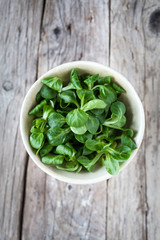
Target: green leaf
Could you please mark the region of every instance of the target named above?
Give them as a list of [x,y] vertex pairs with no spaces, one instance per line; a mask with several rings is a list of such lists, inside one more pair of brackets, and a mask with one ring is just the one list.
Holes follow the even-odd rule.
[[42,83],[43,83],[49,87],[50,88],[57,91],[61,91],[62,87],[62,79],[61,79],[57,77],[47,77],[43,79],[42,78]]
[[52,113],[51,113],[48,119],[48,123],[51,128],[58,127],[60,128],[61,127],[64,125],[66,121],[64,116],[59,113],[54,112]]
[[90,163],[89,161],[88,164],[87,166],[86,164],[87,170],[91,172],[94,166],[104,153],[102,152],[98,153],[91,161],[90,159]]
[[41,102],[43,98],[42,99],[41,95],[40,91],[39,91],[36,96],[36,102],[39,103]]
[[121,119],[120,119],[117,117],[113,116],[112,118],[106,120],[103,124],[104,125],[112,128],[116,128],[121,130],[121,129],[126,123],[126,117],[124,116],[123,115]]
[[65,145],[71,149],[73,153],[73,157],[77,152],[74,147],[73,147],[71,143],[67,142]]
[[86,103],[82,108],[83,111],[87,111],[93,109],[102,109],[106,107],[106,106],[105,102],[99,99],[96,99],[92,100]]
[[76,140],[82,143],[86,143],[84,142],[88,139],[92,139],[93,135],[88,132],[87,132],[82,135],[75,134],[75,136]]
[[89,155],[94,152],[90,150],[84,146],[83,149],[83,150],[82,154],[85,155]]
[[100,142],[96,140],[88,139],[85,143],[86,148],[87,148],[92,151],[101,151],[103,148],[105,144],[102,142]]
[[[107,127],[119,130],[126,132],[126,135],[130,137],[133,137],[134,133],[135,132],[131,129],[122,128],[115,125],[110,124],[106,124],[106,126],[109,126]],[[102,124],[105,125],[106,121]]]
[[71,138],[72,140],[74,136],[73,132],[70,131],[69,133],[65,135],[64,140],[63,144],[64,142],[65,144],[70,141],[71,141]]
[[[122,145],[124,146],[121,146],[117,148],[116,147],[116,151],[120,153],[120,157],[117,158],[118,161],[123,161],[128,160],[132,152],[132,151],[128,146]],[[114,157],[115,159],[115,156]]]
[[64,160],[64,156],[62,155],[55,155],[51,154],[53,155],[49,155],[42,157],[42,162],[45,164],[55,164],[53,165],[58,164],[62,164]]
[[72,103],[76,105],[78,107],[79,107],[76,97],[76,95],[74,91],[68,90],[69,91],[65,91],[60,94],[60,98],[64,100],[65,103]]
[[99,85],[110,84],[111,80],[111,77],[109,76],[106,76],[104,77],[97,78],[99,79],[97,81]]
[[126,123],[126,117],[124,116],[123,115],[121,119],[113,115],[111,118],[104,120],[106,121],[102,124],[105,126],[111,127],[112,128],[116,128],[122,130],[120,128],[124,126]]
[[137,148],[136,144],[134,143],[132,139],[124,134],[122,134],[121,137],[121,141],[122,145],[126,145],[127,146],[131,149],[133,150]]
[[132,129],[120,128],[120,130],[124,131],[127,136],[132,138],[134,134],[134,131]]
[[119,147],[115,149],[114,149],[110,147],[107,148],[107,152],[109,152],[115,160],[120,161],[118,162],[122,162],[128,160],[129,156],[130,157],[132,150],[127,146],[123,145]]
[[82,170],[82,166],[81,165],[77,168],[76,173],[78,173]]
[[104,113],[104,109],[92,109],[91,112],[92,113],[97,116]]
[[109,127],[114,127],[112,128],[116,127],[120,128],[124,126],[126,123],[126,117],[124,115],[126,111],[125,105],[122,102],[118,101],[114,103],[113,102],[110,109],[111,109],[112,114],[110,119],[106,119],[106,121],[102,124]]
[[68,85],[62,88],[62,92],[65,91],[75,89],[75,88],[72,83],[69,83]]
[[90,160],[85,156],[80,156],[77,160],[82,166],[83,164],[83,168],[84,166],[87,170],[91,172],[91,170],[92,169],[88,168],[89,163],[90,165],[91,160]]
[[74,132],[76,134],[80,135],[84,134],[87,130],[86,125],[76,128],[74,127],[71,127],[72,132]]
[[79,163],[75,162],[67,162],[65,165],[65,167],[57,166],[56,167],[61,170],[70,171],[68,172],[73,172],[77,170],[78,170],[79,166]]
[[50,106],[48,105],[44,105],[43,108],[43,119],[46,120],[47,120],[47,119],[51,113],[52,112],[55,110]]
[[57,146],[64,143],[66,135],[70,132],[70,129],[69,128],[65,129],[54,127],[55,128],[51,128],[46,132],[48,133],[46,133],[49,144],[51,144],[53,146]]
[[118,175],[119,169],[119,162],[113,159],[111,155],[110,154],[106,154],[106,159],[104,160],[104,164],[106,169],[109,174],[114,175]]
[[30,130],[31,133],[40,133],[41,132],[39,128],[37,128],[34,126],[32,126]]
[[41,148],[42,144],[43,146],[44,138],[44,134],[40,132],[38,133],[32,133],[30,136],[30,143],[33,148],[37,149]]
[[112,85],[114,89],[115,89],[117,93],[125,93],[126,92],[122,87],[121,88],[118,84],[114,83]]
[[87,85],[90,90],[92,88],[94,84],[97,80],[99,78],[99,74],[95,74],[95,75],[89,77],[85,80],[84,81]]
[[102,124],[103,124],[106,118],[106,115],[103,111],[103,113],[96,116],[100,122]]
[[66,121],[69,126],[77,128],[77,127],[81,127],[85,125],[88,119],[88,115],[83,111],[80,109],[75,109],[71,111],[67,114],[66,119]]
[[56,112],[59,113],[64,116],[69,113],[72,109],[71,109],[67,107],[64,109],[63,107],[63,110],[57,109]]
[[121,116],[123,117],[118,121],[115,123],[115,126],[122,128],[124,125],[125,127],[126,121],[126,117],[125,116]]
[[95,135],[99,127],[99,120],[95,117],[89,116],[86,126],[88,131],[92,134],[94,135],[94,133]]
[[85,103],[91,100],[95,99],[95,96],[92,90],[82,89],[78,90],[77,91],[77,95],[81,101],[83,96],[84,96],[84,103]]
[[56,152],[56,153],[64,155],[69,155],[67,156],[72,157],[76,154],[72,151],[72,149],[67,146],[63,145],[59,145],[58,147],[57,145]]
[[55,98],[54,100],[50,100],[49,102],[50,106],[54,109],[56,101]]
[[[34,119],[32,123],[34,127],[35,126],[36,128],[40,128],[42,125],[43,123],[44,125],[45,121],[43,118],[38,118]],[[38,131],[39,131],[39,130],[38,129]]]
[[51,152],[53,148],[53,146],[47,143],[48,144],[46,144],[41,148],[40,152],[40,156],[43,157],[47,154]]
[[112,103],[111,108],[110,108],[113,115],[119,118],[120,119],[121,119],[123,115],[124,115],[126,111],[126,107],[125,107],[124,103],[123,103],[119,101]]
[[35,115],[40,112],[43,108],[43,106],[47,104],[47,101],[46,100],[42,100],[39,104],[34,107],[29,113],[29,115]]
[[84,82],[84,80],[85,80],[92,76],[92,75],[85,73],[87,74],[84,74],[79,76],[80,80]]
[[55,91],[47,86],[45,85],[43,85],[40,91],[41,97],[46,98],[44,99],[49,100],[55,98],[57,94],[56,91]]
[[82,89],[82,87],[79,79],[78,74],[76,69],[73,69],[71,72],[71,82],[74,87],[78,90],[78,89]]
[[108,139],[114,139],[118,134],[119,136],[119,132],[117,133],[116,129],[108,128],[110,127],[103,126],[103,128],[102,132],[107,138]]
[[99,88],[100,94],[101,97],[103,101],[105,101],[106,104],[110,104],[115,101],[117,100],[117,95],[115,90],[110,86],[96,85],[93,89]]

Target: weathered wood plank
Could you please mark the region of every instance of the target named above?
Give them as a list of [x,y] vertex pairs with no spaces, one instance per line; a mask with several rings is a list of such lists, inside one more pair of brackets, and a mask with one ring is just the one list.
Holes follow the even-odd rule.
[[[145,190],[145,164],[144,141],[138,154],[132,163],[118,176],[108,181],[108,197],[107,230],[107,240],[120,239],[128,240],[133,239],[139,240],[146,239],[146,214],[147,208]],[[145,106],[144,100],[146,92],[145,91],[146,72],[144,60],[145,51],[147,50],[144,45],[145,37],[143,33],[143,29],[144,27],[142,23],[143,12],[145,5],[145,1],[129,0],[125,1],[111,1],[111,10],[110,14],[111,30],[111,49],[110,60],[111,66],[125,75],[135,88],[144,104]]]
[[[109,39],[108,2],[90,1],[46,1],[45,12],[42,20],[43,1],[1,1],[0,6],[1,25],[0,32],[0,67],[1,71],[0,106],[0,120],[1,124],[0,149],[0,239],[21,239],[21,227],[23,219],[22,239],[105,239],[105,230],[107,240],[114,239],[159,239],[160,233],[160,192],[159,188],[160,180],[159,173],[160,167],[158,146],[160,139],[159,127],[160,123],[159,93],[160,87],[159,82],[160,74],[159,70],[160,60],[159,54],[160,50],[159,42],[160,34],[158,12],[150,18],[151,13],[160,8],[159,4],[151,0],[147,1],[110,1],[111,10],[110,17],[111,26],[110,30],[111,42],[110,62],[112,67],[123,73],[135,87],[143,101],[147,117],[145,139],[140,151],[134,161],[119,176],[108,181],[107,205],[105,183],[86,186],[75,186],[59,182],[47,176],[30,161],[27,174],[27,183],[25,205],[23,217],[23,195],[27,157],[19,133],[19,112],[23,97],[30,86],[35,81],[38,67],[38,76],[59,63],[75,60],[92,60],[108,64],[109,46]],[[41,21],[43,21],[41,39],[39,47],[40,29]],[[39,59],[37,57],[39,48]]]
[[[106,183],[104,182],[99,184],[86,186],[69,185],[58,181],[46,175],[34,165],[32,161],[29,161],[27,180],[26,196],[24,212],[23,239],[66,239],[94,239],[105,239],[106,189]],[[88,60],[95,60],[104,63],[108,63],[108,10],[108,1],[103,1],[100,5],[98,0],[90,1],[71,1],[73,0],[61,1],[46,1],[44,16],[42,27],[42,31],[39,56],[38,76],[56,65],[69,61],[83,59]]]
[[23,194],[25,170],[27,161],[27,155],[21,140],[19,129],[19,115],[22,102],[28,88],[35,80],[36,76],[36,71],[39,36],[40,22],[42,10],[42,1],[20,1],[16,0],[12,1],[6,0],[7,1],[0,0],[0,14],[1,18],[0,25],[0,73],[1,71],[0,88],[0,124],[1,129],[0,140],[0,239],[20,239],[23,202]]
[[146,114],[146,126],[145,149],[146,171],[146,193],[148,209],[146,221],[147,227],[147,233],[148,239],[159,240],[160,238],[160,173],[160,133],[160,81],[160,1],[152,1],[150,0],[145,3],[143,10],[143,14],[142,18],[144,39],[145,52],[144,57],[145,81],[145,94],[144,103]]

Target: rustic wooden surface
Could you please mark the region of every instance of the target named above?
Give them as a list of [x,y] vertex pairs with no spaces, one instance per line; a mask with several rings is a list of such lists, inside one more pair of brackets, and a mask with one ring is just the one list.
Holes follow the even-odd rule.
[[[160,2],[152,0],[75,0],[0,0],[0,70],[1,74],[0,85],[0,207],[0,240],[48,240],[52,239],[61,240],[160,240],[160,134],[159,130],[160,124],[160,101],[159,97],[160,87]],[[108,65],[119,71],[126,76],[135,88],[143,102],[146,118],[146,126],[144,139],[141,147],[134,160],[119,176],[98,184],[83,186],[72,185],[60,182],[44,174],[28,157],[21,140],[19,128],[19,115],[22,102],[27,91],[40,75],[57,65],[74,60],[91,60]]]

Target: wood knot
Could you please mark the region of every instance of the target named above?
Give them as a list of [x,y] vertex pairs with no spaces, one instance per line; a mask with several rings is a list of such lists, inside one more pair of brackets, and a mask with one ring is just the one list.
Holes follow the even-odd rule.
[[160,9],[158,9],[154,11],[150,16],[149,23],[149,27],[151,31],[155,34],[158,34],[160,31]]
[[3,86],[2,86],[5,91],[9,91],[13,89],[13,83],[11,81],[7,81],[3,83]]
[[61,32],[61,29],[58,27],[56,27],[53,31],[57,38],[58,38]]
[[21,27],[19,25],[18,30],[19,35],[21,32]]
[[81,60],[83,56],[83,53],[81,52],[79,57],[78,60]]
[[70,185],[68,185],[68,190],[71,190],[72,188],[72,186]]

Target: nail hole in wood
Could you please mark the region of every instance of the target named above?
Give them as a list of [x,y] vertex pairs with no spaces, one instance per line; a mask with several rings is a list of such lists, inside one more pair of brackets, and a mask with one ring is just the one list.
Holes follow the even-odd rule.
[[67,26],[67,30],[71,36],[71,24],[70,22]]
[[88,21],[91,23],[94,21],[94,15],[92,9],[89,13]]
[[150,16],[149,23],[149,27],[151,31],[155,34],[156,34],[160,33],[160,9],[158,9],[154,11]]

